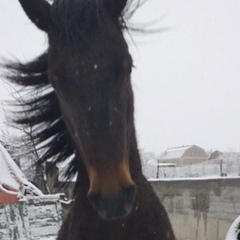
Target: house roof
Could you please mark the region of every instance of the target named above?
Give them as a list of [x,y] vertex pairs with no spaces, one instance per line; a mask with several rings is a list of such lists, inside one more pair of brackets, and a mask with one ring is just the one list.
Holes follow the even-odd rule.
[[42,192],[29,182],[27,180],[24,175],[9,154],[5,148],[0,143],[0,204],[3,203],[16,203],[20,197],[25,195],[28,194],[38,195],[42,195]]
[[187,149],[189,149],[195,145],[187,145],[189,146],[185,146],[170,148],[165,151],[165,154],[162,158],[161,156],[161,160],[174,159],[180,159],[183,155]]
[[220,151],[218,150],[217,150],[213,152],[212,152],[209,158],[209,160],[212,160],[217,159],[224,154]]
[[210,156],[212,156],[212,157],[208,159],[214,161],[218,160],[218,161],[222,160],[229,163],[238,163],[239,165],[240,161],[240,152],[220,152],[220,154],[213,154],[216,152],[218,151],[216,151]]

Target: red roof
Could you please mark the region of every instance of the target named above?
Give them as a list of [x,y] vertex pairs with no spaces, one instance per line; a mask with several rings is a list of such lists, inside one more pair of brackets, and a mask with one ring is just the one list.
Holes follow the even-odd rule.
[[13,203],[17,203],[18,201],[18,193],[19,191],[8,186],[4,184],[1,184],[0,187],[0,204]]

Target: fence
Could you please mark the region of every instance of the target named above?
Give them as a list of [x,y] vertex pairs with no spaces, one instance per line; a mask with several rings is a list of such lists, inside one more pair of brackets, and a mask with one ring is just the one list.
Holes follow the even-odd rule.
[[224,176],[235,177],[240,176],[240,163],[232,162],[231,161],[227,162],[223,162],[222,160],[217,160],[219,161],[207,161],[203,162],[200,164],[195,164],[178,167],[179,166],[170,166],[172,167],[163,166],[145,165],[143,169],[144,173],[147,178],[177,178],[200,177],[219,177]]
[[60,201],[60,195],[47,195],[42,197],[33,197],[29,198],[25,201],[22,201],[16,204],[8,204],[0,205],[0,240],[33,240],[42,239],[47,237],[56,236],[57,233],[61,224],[61,219],[62,209]]

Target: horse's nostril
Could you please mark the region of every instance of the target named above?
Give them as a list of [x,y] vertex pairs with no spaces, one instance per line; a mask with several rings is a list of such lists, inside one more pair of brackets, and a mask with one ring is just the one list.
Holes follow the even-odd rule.
[[136,186],[133,184],[129,186],[123,188],[123,192],[125,197],[125,201],[130,203],[130,205],[133,201],[136,193]]
[[101,194],[99,193],[90,193],[88,196],[88,197],[90,201],[94,207],[95,209],[99,209],[100,208],[100,204]]

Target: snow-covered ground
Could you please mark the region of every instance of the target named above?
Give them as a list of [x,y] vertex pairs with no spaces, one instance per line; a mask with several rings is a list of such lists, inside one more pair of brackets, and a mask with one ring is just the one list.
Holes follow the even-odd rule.
[[56,240],[56,237],[50,236],[52,237],[46,237],[39,239],[35,239],[38,240]]

